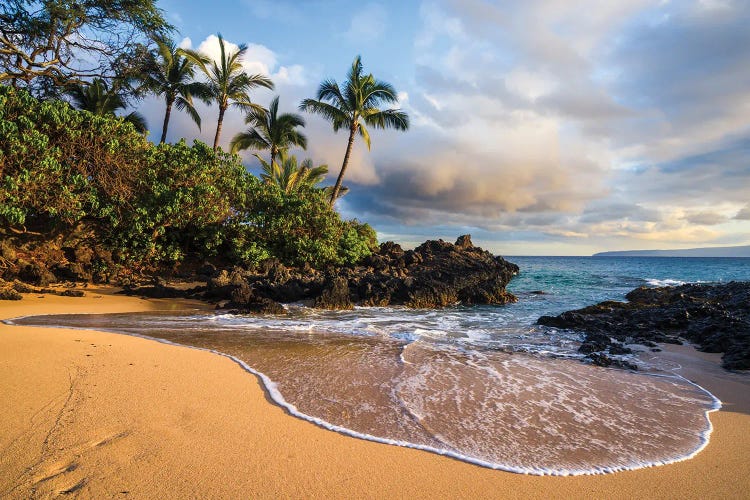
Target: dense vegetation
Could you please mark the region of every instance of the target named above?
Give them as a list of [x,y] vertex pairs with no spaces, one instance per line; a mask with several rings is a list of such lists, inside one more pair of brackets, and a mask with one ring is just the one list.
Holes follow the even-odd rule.
[[[298,162],[289,148],[306,149],[305,120],[299,115],[279,112],[277,96],[266,109],[250,99],[254,89],[275,87],[267,76],[246,74],[242,61],[248,47],[230,48],[219,34],[220,57],[215,60],[195,51],[178,48],[170,37],[174,31],[154,0],[110,1],[16,0],[0,5],[0,278],[23,277],[39,283],[57,278],[107,280],[113,273],[178,270],[206,262],[253,265],[272,257],[288,265],[321,267],[356,263],[376,248],[375,232],[366,223],[342,220],[332,206],[349,189],[342,184],[356,133],[370,146],[366,127],[408,129],[408,117],[402,110],[378,107],[397,103],[395,88],[365,73],[357,56],[342,87],[330,79],[322,83],[316,100],[305,99],[299,109],[325,116],[336,130],[346,127],[350,137],[336,185],[319,187],[329,171],[326,165],[314,166],[310,158]],[[194,105],[194,98],[218,107],[213,148],[199,142],[165,143],[172,109],[187,113],[199,128],[203,123]],[[147,141],[147,124],[131,106],[149,93],[164,99],[165,111],[159,145]],[[227,154],[219,145],[224,117],[233,108],[246,114],[247,131],[234,136]],[[251,175],[233,152],[253,149],[264,171],[260,178]],[[259,156],[268,152],[271,162]]]
[[264,182],[247,172],[236,157],[201,143],[151,144],[124,119],[76,110],[63,101],[39,101],[24,91],[0,86],[0,231],[4,245],[0,249],[6,270],[24,271],[21,267],[38,264],[53,270],[68,262],[90,264],[106,276],[122,264],[137,270],[157,270],[212,258],[228,263],[254,264],[265,258],[275,257],[288,264],[321,266],[352,263],[369,254],[376,242],[371,227],[352,221],[343,221],[328,205],[323,190],[310,186],[286,192],[276,183]]

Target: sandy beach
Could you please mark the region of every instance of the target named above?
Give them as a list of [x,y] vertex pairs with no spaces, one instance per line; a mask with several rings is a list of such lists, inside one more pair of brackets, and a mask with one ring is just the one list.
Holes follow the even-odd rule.
[[[604,475],[569,477],[537,477],[494,471],[433,454],[345,437],[293,417],[271,403],[258,380],[230,359],[212,353],[124,335],[91,331],[0,325],[0,399],[5,409],[0,414],[0,496],[6,498],[46,498],[68,493],[87,498],[130,497],[136,498],[281,497],[346,498],[747,498],[750,493],[750,382],[747,377],[729,373],[718,367],[719,356],[701,354],[689,347],[674,348],[665,354],[683,365],[682,375],[704,386],[723,401],[723,409],[710,415],[714,428],[709,444],[696,458],[670,465]],[[84,298],[26,295],[21,302],[0,301],[1,319],[35,314],[131,312],[201,305],[111,295],[111,290],[88,290]]]

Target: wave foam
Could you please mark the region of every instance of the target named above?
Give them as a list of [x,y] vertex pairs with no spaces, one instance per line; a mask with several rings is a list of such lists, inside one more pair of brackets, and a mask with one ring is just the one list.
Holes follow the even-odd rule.
[[309,422],[328,430],[352,437],[374,442],[420,450],[452,458],[486,468],[529,475],[552,476],[571,476],[603,474],[670,464],[687,460],[697,455],[708,443],[713,428],[708,414],[721,408],[721,401],[704,388],[678,375],[652,375],[669,378],[677,378],[693,386],[707,394],[713,402],[712,407],[704,413],[708,428],[700,434],[700,446],[686,454],[661,460],[642,462],[630,465],[603,466],[577,469],[573,468],[521,467],[487,461],[451,450],[395,439],[386,438],[357,431],[302,412],[293,404],[287,401],[280,391],[277,384],[265,374],[255,369],[241,359],[214,349],[192,346],[136,333],[113,332],[115,333],[129,335],[170,345],[209,352],[232,360],[244,370],[256,376],[261,382],[264,389],[271,400],[291,415]]

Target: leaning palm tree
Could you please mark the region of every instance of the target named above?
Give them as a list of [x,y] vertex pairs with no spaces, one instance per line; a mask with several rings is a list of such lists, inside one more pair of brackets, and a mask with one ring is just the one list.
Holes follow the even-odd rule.
[[216,102],[219,107],[219,113],[213,147],[216,151],[219,142],[225,113],[231,103],[242,108],[263,109],[250,101],[249,93],[253,88],[261,87],[272,89],[274,85],[270,79],[260,74],[249,75],[244,72],[241,60],[248,49],[245,44],[240,45],[236,51],[227,52],[223,38],[220,33],[218,37],[220,52],[220,57],[218,61],[214,60],[207,64],[201,60],[201,55],[193,51],[185,51],[188,56],[201,68],[208,78],[207,87],[211,100]]
[[360,56],[356,56],[342,90],[335,80],[327,80],[321,83],[317,93],[317,99],[304,99],[300,106],[301,110],[321,115],[332,123],[334,132],[345,127],[349,129],[349,138],[341,169],[331,193],[330,204],[334,204],[338,196],[351,153],[356,134],[359,133],[369,150],[370,146],[370,135],[365,125],[383,129],[392,128],[399,130],[407,130],[409,125],[408,114],[398,109],[379,109],[380,104],[392,104],[398,102],[396,91],[390,84],[375,79],[372,74],[364,75]]
[[299,164],[295,155],[288,155],[287,150],[281,150],[279,156],[279,162],[268,163],[260,155],[256,154],[256,158],[260,161],[262,170],[260,177],[265,183],[278,186],[281,190],[287,194],[298,192],[303,189],[316,187],[316,185],[324,180],[328,172],[328,165],[313,166],[312,159],[306,159]]
[[[71,85],[66,89],[66,93],[71,99],[75,107],[79,109],[88,111],[99,116],[115,116],[117,111],[127,107],[124,99],[119,93],[109,88],[104,80],[96,78],[89,84],[75,84]],[[145,133],[147,130],[147,125],[143,116],[136,112],[131,112],[123,117],[125,121],[131,123],[138,132]]]
[[[160,143],[165,142],[172,109],[173,105],[178,109],[187,113],[200,129],[201,125],[201,119],[193,104],[193,96],[208,102],[208,90],[205,84],[194,81],[196,62],[191,58],[187,57],[184,50],[176,47],[174,42],[166,40],[156,40],[158,55],[153,55],[147,63],[142,80],[142,88],[158,96],[164,96],[166,106]],[[204,64],[208,62],[207,58],[196,54],[195,57],[199,58]]]
[[298,146],[306,150],[307,138],[295,128],[305,126],[305,120],[300,115],[289,113],[278,114],[279,99],[277,95],[272,101],[268,110],[251,109],[246,116],[246,123],[252,126],[247,131],[236,134],[231,142],[231,151],[235,153],[241,150],[252,148],[256,150],[269,150],[271,155],[270,165],[273,165],[279,153],[285,151],[291,146]]

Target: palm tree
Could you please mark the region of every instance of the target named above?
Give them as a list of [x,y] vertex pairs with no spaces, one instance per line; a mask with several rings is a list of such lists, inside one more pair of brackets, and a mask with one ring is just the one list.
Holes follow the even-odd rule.
[[281,150],[279,156],[279,162],[274,162],[270,164],[257,154],[255,156],[261,162],[262,172],[260,176],[263,181],[268,184],[276,185],[287,194],[297,192],[305,188],[314,188],[316,185],[324,180],[328,172],[328,165],[322,165],[314,167],[311,159],[306,159],[299,164],[295,155],[288,155],[287,150]]
[[392,128],[399,130],[407,130],[409,126],[408,114],[398,109],[379,109],[378,105],[398,102],[396,91],[390,84],[375,79],[372,74],[364,75],[360,56],[357,56],[350,69],[342,92],[335,80],[327,80],[321,83],[317,93],[317,99],[304,99],[300,106],[301,110],[321,115],[332,123],[334,132],[345,127],[349,129],[349,140],[339,175],[331,193],[330,204],[333,205],[338,197],[342,182],[349,160],[355,137],[358,132],[370,150],[370,135],[365,125],[383,129]]
[[[156,40],[158,57],[153,54],[146,66],[142,87],[146,90],[159,96],[164,95],[166,106],[160,143],[165,143],[171,112],[173,106],[189,115],[199,128],[201,128],[201,119],[193,104],[193,95],[208,102],[208,92],[205,84],[193,81],[196,65],[194,60],[186,56],[185,51],[175,46],[174,42],[165,40]],[[207,63],[208,59],[197,54],[203,63]]]
[[295,128],[304,127],[305,121],[300,115],[289,113],[278,114],[279,99],[277,95],[272,101],[268,110],[251,109],[248,113],[245,122],[251,126],[247,131],[236,134],[231,142],[231,151],[235,153],[241,150],[252,148],[258,150],[270,150],[271,156],[271,165],[273,165],[278,154],[286,150],[291,146],[298,146],[306,150],[307,140],[305,136]]
[[258,110],[263,108],[251,102],[249,95],[250,90],[259,87],[273,89],[273,84],[270,79],[260,74],[249,75],[243,71],[241,60],[248,49],[245,44],[240,45],[237,50],[228,53],[222,36],[218,33],[218,38],[220,50],[220,59],[207,64],[201,60],[202,56],[193,51],[184,51],[203,71],[208,79],[207,87],[211,100],[217,102],[219,106],[219,113],[213,148],[217,150],[225,112],[230,104],[245,108],[250,108]]
[[[69,86],[66,90],[66,94],[70,96],[75,107],[79,109],[88,111],[99,116],[116,116],[116,111],[127,108],[127,106],[122,96],[114,90],[109,89],[105,81],[96,77],[90,84],[74,84]],[[123,117],[125,121],[132,123],[134,127],[138,132],[145,133],[147,130],[147,125],[143,116],[136,112],[131,112]]]

